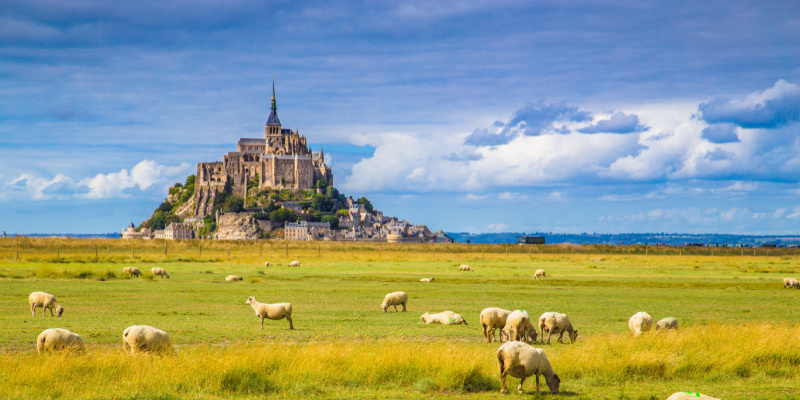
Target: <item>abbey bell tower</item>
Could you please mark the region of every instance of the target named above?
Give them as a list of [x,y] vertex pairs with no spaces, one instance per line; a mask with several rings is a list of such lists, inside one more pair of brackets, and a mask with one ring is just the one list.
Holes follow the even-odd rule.
[[268,144],[270,142],[270,137],[280,137],[282,130],[281,123],[277,115],[277,111],[274,79],[273,82],[273,93],[271,101],[271,112],[265,125],[265,138]]

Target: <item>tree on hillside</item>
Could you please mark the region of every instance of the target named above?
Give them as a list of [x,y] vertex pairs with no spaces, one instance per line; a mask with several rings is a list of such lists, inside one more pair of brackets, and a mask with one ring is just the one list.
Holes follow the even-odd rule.
[[362,197],[357,200],[357,203],[360,204],[364,205],[365,209],[369,212],[371,213],[373,211],[373,207],[371,203],[367,198],[362,196]]
[[324,192],[328,185],[327,186],[327,181],[324,179],[321,178],[316,181],[316,188],[322,189],[323,191]]
[[333,216],[325,216],[321,218],[321,222],[328,222],[330,225],[331,229],[338,229],[338,227],[339,221],[337,217]]
[[318,211],[327,212],[331,210],[333,206],[333,201],[330,197],[323,195],[319,194],[315,194],[312,200],[311,206]]
[[295,212],[289,209],[278,209],[271,212],[270,215],[270,220],[276,223],[291,222],[295,222],[299,219]]

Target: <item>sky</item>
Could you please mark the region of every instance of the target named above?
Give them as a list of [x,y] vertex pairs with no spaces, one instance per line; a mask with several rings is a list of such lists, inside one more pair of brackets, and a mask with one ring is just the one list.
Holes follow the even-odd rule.
[[353,197],[367,196],[379,210],[437,230],[479,232],[666,232],[756,234],[799,234],[800,214],[800,3],[789,1],[606,1],[416,1],[390,2],[114,1],[4,0],[0,6],[0,229],[10,233],[95,233],[119,231],[130,222],[144,221],[166,196],[168,187],[194,173],[198,162],[217,161],[243,137],[263,136],[274,75],[279,116],[285,126],[306,135],[313,150],[324,149],[337,189]]

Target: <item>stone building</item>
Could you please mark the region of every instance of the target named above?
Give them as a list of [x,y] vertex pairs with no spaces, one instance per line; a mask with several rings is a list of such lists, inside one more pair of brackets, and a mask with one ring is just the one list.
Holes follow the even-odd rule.
[[329,187],[333,185],[333,178],[331,168],[325,164],[324,152],[312,153],[305,136],[300,135],[298,130],[284,129],[278,117],[274,84],[271,104],[271,111],[265,126],[265,138],[240,138],[235,152],[227,152],[222,161],[198,163],[195,185],[195,216],[205,216],[211,211],[216,193],[227,192],[246,198],[248,182],[255,179],[258,188],[291,189],[311,189],[318,179],[324,179]]
[[193,235],[193,230],[190,225],[183,223],[171,223],[163,230],[163,238],[168,240],[181,239],[192,239]]
[[329,234],[330,230],[330,224],[327,222],[312,222],[300,221],[296,223],[286,223],[285,228],[285,240],[323,240],[326,234]]
[[129,226],[123,229],[122,234],[122,239],[151,239],[152,235],[151,230],[147,228],[143,228],[137,231],[135,226],[132,221]]

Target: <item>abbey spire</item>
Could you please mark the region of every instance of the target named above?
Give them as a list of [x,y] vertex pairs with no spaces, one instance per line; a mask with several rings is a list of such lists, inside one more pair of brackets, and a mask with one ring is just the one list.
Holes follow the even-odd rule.
[[267,120],[265,129],[266,137],[272,136],[276,136],[281,134],[281,123],[279,119],[277,114],[277,110],[275,88],[274,77],[273,79],[273,93],[271,101],[271,111]]

